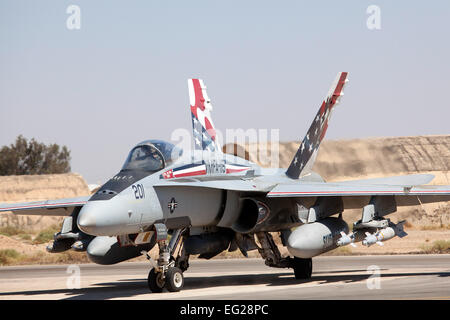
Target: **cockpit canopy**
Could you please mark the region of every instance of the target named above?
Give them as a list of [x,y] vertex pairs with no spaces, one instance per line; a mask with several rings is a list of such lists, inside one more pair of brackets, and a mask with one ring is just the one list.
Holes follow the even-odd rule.
[[182,149],[179,148],[168,142],[160,140],[148,140],[140,143],[131,150],[121,170],[134,170],[150,172],[155,172],[161,170],[175,161],[182,155]]

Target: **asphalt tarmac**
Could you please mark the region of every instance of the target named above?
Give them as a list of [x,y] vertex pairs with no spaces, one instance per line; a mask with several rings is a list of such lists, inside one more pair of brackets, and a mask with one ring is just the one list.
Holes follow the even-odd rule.
[[92,264],[0,267],[0,300],[15,299],[100,299],[134,299],[159,300],[182,299],[193,300],[210,299],[269,300],[338,299],[429,299],[450,300],[450,255],[381,255],[379,256],[329,256],[313,258],[313,274],[311,279],[307,281],[295,280],[292,269],[276,269],[265,266],[262,259],[191,260],[189,270],[185,272],[185,284],[182,292],[174,293],[165,291],[158,294],[150,293],[147,284],[147,276],[150,268],[147,262],[131,263],[126,262],[110,266],[104,266]]

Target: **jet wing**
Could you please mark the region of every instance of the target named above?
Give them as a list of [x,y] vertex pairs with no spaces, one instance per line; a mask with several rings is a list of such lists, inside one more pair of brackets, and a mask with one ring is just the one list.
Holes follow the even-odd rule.
[[450,186],[420,186],[402,185],[372,184],[358,184],[355,182],[350,183],[309,183],[287,184],[280,184],[273,188],[267,195],[267,197],[303,197],[338,196],[367,196],[384,195],[407,196],[443,195],[448,196],[450,201]]
[[69,198],[61,199],[20,203],[0,204],[0,212],[11,211],[16,214],[29,215],[35,215],[58,216],[66,216],[71,215],[74,210],[78,207],[82,207],[88,200],[91,196],[83,196],[85,197]]
[[255,183],[250,180],[241,179],[231,180],[213,180],[207,181],[193,180],[189,180],[185,180],[167,181],[162,181],[154,185],[154,187],[198,187],[218,189],[237,191],[246,192],[260,192],[265,193],[269,191],[273,188],[273,183]]
[[427,203],[443,202],[450,201],[450,186],[410,186],[365,184],[329,183],[302,183],[297,185],[278,185],[266,194],[267,197],[283,197],[300,198],[302,199],[320,197],[324,198],[327,197],[331,198],[336,197],[342,198],[344,209],[359,209],[367,205],[372,197],[395,197],[396,206],[410,206],[421,205]]
[[338,182],[338,183],[353,184],[363,184],[374,185],[372,184],[381,185],[388,185],[411,186],[417,186],[424,185],[432,181],[435,176],[431,174],[414,174],[416,175],[411,175],[395,176],[378,178],[361,180],[351,180]]
[[440,185],[425,185],[433,180],[434,175],[428,174],[417,174],[413,175],[395,176],[371,179],[343,181],[339,182],[299,182],[295,183],[279,184],[268,193],[266,197],[293,197],[326,196],[362,196],[385,195],[399,195],[412,196],[435,195],[450,195],[450,186]]

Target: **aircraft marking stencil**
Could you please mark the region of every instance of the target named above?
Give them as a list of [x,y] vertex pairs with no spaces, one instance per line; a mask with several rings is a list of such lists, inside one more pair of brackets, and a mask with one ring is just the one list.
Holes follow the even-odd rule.
[[161,178],[166,179],[182,178],[187,177],[210,175],[219,174],[226,174],[239,173],[251,169],[250,166],[233,163],[218,162],[214,160],[207,161],[203,160],[199,163],[195,163],[182,166],[171,169],[162,173]]

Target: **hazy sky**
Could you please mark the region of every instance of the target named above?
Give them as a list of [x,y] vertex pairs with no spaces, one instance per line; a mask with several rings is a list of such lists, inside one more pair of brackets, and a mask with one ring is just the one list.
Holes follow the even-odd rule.
[[[331,139],[386,136],[449,134],[450,104],[446,95],[450,89],[450,1],[198,1],[62,1],[36,1],[0,0],[0,146],[12,144],[19,134],[47,143],[67,144],[72,156],[72,171],[82,174],[89,183],[101,183],[118,171],[131,147],[142,140],[154,138],[169,140],[174,129],[181,128],[191,130],[187,78],[198,77],[204,80],[214,107],[213,118],[218,129],[234,128],[279,129],[281,141],[298,140],[303,137],[337,73],[341,71],[349,71],[349,81],[344,98],[333,114],[327,137]],[[71,15],[65,12],[70,5],[76,5],[81,9],[80,29],[69,30],[66,23]],[[379,29],[370,30],[367,25],[374,16],[366,11],[371,4],[380,8]]]

